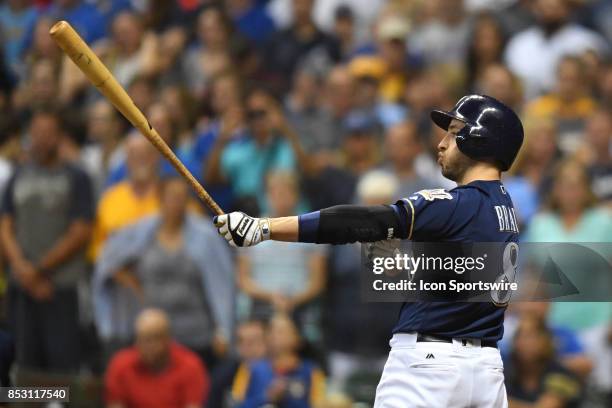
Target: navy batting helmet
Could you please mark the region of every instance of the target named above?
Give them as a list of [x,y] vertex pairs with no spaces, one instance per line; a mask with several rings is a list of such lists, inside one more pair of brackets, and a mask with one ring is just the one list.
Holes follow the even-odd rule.
[[492,160],[498,163],[502,171],[508,170],[517,156],[523,141],[523,128],[520,120],[514,111],[494,98],[484,95],[468,95],[460,99],[452,110],[448,112],[439,110],[432,111],[430,116],[434,123],[442,129],[447,130],[452,120],[456,119],[465,123],[464,127],[457,133],[456,142],[460,151],[470,158],[477,160]]

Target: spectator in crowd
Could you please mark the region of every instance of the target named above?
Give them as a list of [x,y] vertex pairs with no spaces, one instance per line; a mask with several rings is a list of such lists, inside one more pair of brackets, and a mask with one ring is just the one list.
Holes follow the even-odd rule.
[[362,113],[373,117],[383,127],[388,128],[402,121],[406,114],[405,110],[400,104],[381,101],[379,97],[380,82],[384,75],[386,70],[383,62],[378,58],[370,56],[361,56],[355,58],[350,62],[349,67],[351,73],[355,79],[355,98],[354,109]]
[[135,77],[129,84],[127,88],[128,93],[131,97],[135,104],[141,111],[146,112],[155,102],[157,88],[156,85],[156,81],[148,77],[140,75]]
[[[355,32],[356,36],[355,39],[361,43],[366,41],[370,38],[372,25],[375,21],[377,16],[384,11],[385,0],[315,0],[313,6],[313,17],[315,22],[320,29],[326,32],[333,32],[335,20],[335,11],[344,6],[350,8],[354,17]],[[291,5],[292,0],[270,0],[267,5],[268,11],[278,27],[285,27],[289,25],[293,17]]]
[[517,220],[521,226],[528,226],[533,216],[541,209],[543,198],[550,189],[550,181],[555,164],[559,156],[556,127],[553,120],[542,118],[534,119],[525,122],[525,139],[524,144],[509,174],[504,180],[504,185],[512,196],[516,211]]
[[194,138],[197,118],[198,102],[186,87],[180,84],[170,84],[163,87],[160,92],[160,98],[161,102],[168,111],[169,117],[174,126],[177,137],[177,147],[179,152],[188,151],[195,156],[194,150],[195,142]]
[[592,187],[593,191],[600,201],[609,205],[612,203],[612,151],[610,148],[612,141],[612,117],[609,111],[599,110],[592,115],[588,120],[586,127],[583,144],[577,152],[577,158],[583,162],[588,168],[592,181]]
[[31,65],[26,78],[15,93],[14,102],[14,108],[22,119],[26,120],[30,119],[33,111],[42,108],[46,108],[53,107],[56,102],[57,94],[60,86],[57,68],[50,59],[40,59]]
[[111,41],[106,45],[106,49],[102,48],[98,50],[121,85],[128,86],[136,76],[148,77],[157,73],[159,68],[156,64],[159,44],[157,37],[152,33],[146,32],[140,17],[135,13],[128,11],[123,11],[114,18],[111,29],[112,33]]
[[358,177],[379,164],[380,158],[380,152],[378,147],[380,139],[380,128],[374,119],[366,114],[355,112],[347,117],[344,123],[343,136],[343,158],[342,165],[353,177]]
[[[125,147],[128,172],[128,179],[118,183],[105,191],[99,201],[96,216],[96,221],[90,251],[91,259],[97,259],[101,252],[107,238],[120,229],[156,212],[159,207],[159,203],[157,191],[158,182],[159,155],[153,146],[141,135],[136,131],[132,131],[127,137]],[[115,209],[122,208],[120,212]]]
[[[585,353],[585,349],[576,332],[563,325],[550,325],[548,326],[553,342],[554,350],[561,365],[583,381],[593,370],[593,363],[590,358]],[[504,337],[500,343],[500,349],[503,358],[507,358],[512,350],[513,339],[521,321],[526,318],[534,318],[546,321],[550,306],[550,302],[518,302],[511,306],[511,312],[507,314],[504,324]]]
[[312,12],[314,0],[294,0],[291,5],[293,20],[289,27],[273,34],[264,46],[263,60],[269,77],[270,84],[274,84],[274,88],[282,91],[286,91],[297,67],[308,62],[315,64],[321,64],[328,67],[340,59],[340,50],[339,45],[334,38],[320,30],[313,21]]
[[[319,341],[321,337],[320,328],[320,311],[315,302],[325,288],[326,274],[326,259],[324,250],[316,245],[300,244],[292,248],[285,243],[276,242],[271,245],[262,245],[260,250],[241,252],[238,257],[238,285],[250,305],[242,317],[251,317],[268,320],[275,312],[284,312],[294,316],[302,333],[312,342]],[[277,171],[268,174],[266,178],[267,199],[270,217],[287,216],[298,210],[300,201],[298,180],[293,173]]]
[[322,402],[325,396],[325,378],[323,373],[312,361],[301,358],[299,354],[300,342],[300,335],[293,321],[287,316],[283,314],[277,314],[271,319],[268,329],[268,357],[254,363],[246,370],[238,372],[234,385],[237,407],[244,408],[257,407],[268,404],[289,408],[316,406]]
[[208,408],[223,408],[228,401],[236,401],[239,397],[241,380],[249,371],[249,367],[257,361],[265,358],[266,354],[266,330],[265,323],[259,320],[249,319],[238,324],[236,330],[236,356],[228,359],[213,372],[211,394],[208,404]]
[[557,70],[557,78],[555,90],[548,94],[534,100],[525,107],[525,117],[544,117],[554,120],[560,133],[559,143],[562,150],[569,153],[573,152],[577,149],[586,118],[594,113],[596,106],[595,100],[587,93],[585,73],[585,68],[582,60],[577,57],[567,56],[560,60]]
[[492,63],[487,66],[482,73],[481,77],[475,85],[475,91],[479,93],[491,96],[495,98],[518,111],[522,108],[522,91],[520,83],[516,76],[503,64]]
[[416,158],[422,152],[422,147],[417,132],[416,126],[410,122],[404,122],[394,126],[387,131],[385,142],[385,155],[388,163],[384,169],[387,172],[394,175],[398,181],[398,188],[393,194],[393,198],[397,199],[410,196],[415,192],[424,189],[437,187],[436,182],[432,179],[422,177],[416,172],[415,163]]
[[570,0],[536,0],[533,4],[533,10],[537,20],[537,24],[517,34],[511,38],[505,51],[505,60],[509,68],[523,81],[527,98],[531,99],[544,92],[552,90],[554,85],[555,71],[561,58],[566,55],[579,55],[587,50],[594,50],[599,53],[604,53],[607,47],[600,35],[588,29],[570,22]]
[[[159,73],[159,41],[155,34],[145,31],[141,17],[132,11],[122,11],[112,20],[111,32],[112,36],[94,46],[95,51],[110,70],[121,85],[125,87],[131,86],[134,81],[141,76],[147,78]],[[85,77],[74,64],[66,64],[64,75],[69,81],[62,97],[66,100],[71,100],[89,84]],[[146,110],[146,106],[136,103],[139,108]]]
[[[432,130],[437,127],[431,125],[431,120],[429,116],[431,109],[436,106],[452,106],[454,98],[451,95],[450,84],[434,69],[427,69],[413,73],[409,85],[404,88],[402,101],[407,105],[408,115],[409,119],[416,124],[421,135],[429,135]],[[437,143],[431,147],[433,155],[435,151]],[[429,140],[423,140],[426,144]]]
[[[186,140],[180,141],[176,125],[172,120],[168,107],[162,103],[153,103],[147,111],[147,117],[151,125],[168,145],[173,149],[178,158],[191,173],[197,174],[200,169],[200,167],[190,148],[185,145],[190,142]],[[124,157],[122,162],[112,168],[106,181],[106,186],[108,187],[126,179],[128,175],[128,169]],[[176,173],[173,166],[167,159],[163,158],[159,163],[159,174],[164,176]],[[180,146],[181,141],[185,144]]]
[[96,102],[88,109],[87,128],[87,140],[89,143],[82,149],[80,161],[89,174],[94,184],[96,195],[98,198],[102,193],[110,172],[120,166],[125,160],[125,152],[122,142],[124,127],[117,111],[107,101],[101,100]]
[[93,4],[82,0],[56,0],[46,12],[56,21],[61,20],[66,20],[76,29],[87,43],[92,43],[103,38],[106,34],[106,21],[103,16]]
[[84,251],[90,236],[94,205],[91,182],[85,173],[75,167],[63,163],[59,155],[59,147],[63,136],[62,121],[55,111],[39,111],[33,116],[29,131],[31,143],[29,160],[16,170],[4,192],[0,233],[4,250],[10,266],[13,285],[10,293],[11,314],[16,346],[16,363],[23,368],[53,372],[76,372],[80,367],[79,342],[79,315],[77,285],[86,272]]
[[132,323],[141,306],[160,308],[168,314],[176,340],[197,353],[209,367],[213,367],[216,359],[224,354],[232,332],[233,310],[233,263],[228,249],[218,237],[210,223],[196,215],[188,213],[189,193],[188,185],[181,178],[169,178],[163,180],[160,190],[160,215],[151,217],[118,232],[110,238],[97,264],[94,283],[97,326],[109,350],[130,341]]
[[156,309],[146,309],[139,315],[135,325],[136,338],[134,346],[120,351],[113,357],[105,377],[105,400],[108,408],[140,407],[155,408],[201,408],[208,398],[210,383],[208,374],[197,355],[173,341],[169,318],[163,311]]
[[323,90],[322,78],[320,74],[311,69],[304,68],[297,71],[293,79],[292,86],[284,101],[284,109],[286,113],[288,122],[294,127],[302,145],[307,152],[314,156],[320,156],[330,152],[337,148],[337,141],[334,127],[320,100],[320,94]]
[[590,389],[590,393],[594,394],[602,402],[601,406],[610,406],[612,403],[612,373],[610,369],[612,365],[612,322],[607,325],[603,325],[583,333],[582,338],[585,347],[585,351],[593,362],[594,367],[588,380],[588,385]]
[[382,61],[385,68],[384,75],[380,83],[380,96],[383,101],[388,102],[398,102],[406,85],[408,80],[407,73],[408,69],[407,62],[407,46],[406,42],[410,27],[405,18],[395,15],[384,16],[378,23],[376,32],[377,48],[377,55]]
[[465,59],[468,46],[470,25],[463,6],[463,0],[434,1],[432,6],[435,10],[434,15],[414,30],[410,37],[410,48],[417,53],[422,54],[427,64],[458,64]]
[[[612,242],[612,216],[610,212],[597,207],[597,201],[591,190],[587,170],[576,161],[570,160],[560,163],[556,170],[547,210],[535,216],[530,224],[525,241],[534,242]],[[574,330],[579,331],[607,324],[612,318],[612,309],[608,303],[590,302],[559,302],[552,305],[549,321],[554,324],[562,324]],[[595,278],[589,274],[578,271],[568,270],[564,272],[571,281],[584,283]]]
[[35,26],[38,14],[33,6],[26,0],[9,0],[0,6],[0,37],[3,41],[4,60],[12,72],[16,74],[20,72],[23,51],[24,51],[26,39]]
[[25,65],[19,72],[23,80],[24,69],[41,59],[47,59],[53,62],[54,65],[59,66],[61,62],[62,56],[61,50],[56,45],[52,38],[49,35],[49,30],[57,20],[46,14],[42,14],[37,19],[32,33],[31,44],[23,50],[23,55],[20,55]]
[[[379,374],[386,361],[388,334],[395,323],[396,306],[391,303],[370,303],[354,302],[361,292],[360,274],[362,269],[360,252],[361,248],[359,243],[349,245],[333,246],[330,252],[330,270],[324,310],[326,323],[324,330],[327,348],[329,352],[330,388],[336,390],[346,389],[354,378],[363,373],[372,377],[368,389],[375,387],[379,379]],[[391,174],[379,171],[373,171],[362,177],[357,186],[357,195],[358,203],[365,205],[389,204],[397,199],[394,195],[399,186],[398,180]],[[373,404],[373,395],[369,395],[369,402]]]
[[226,71],[231,65],[231,49],[232,29],[231,23],[221,9],[214,7],[210,7],[205,9],[199,14],[196,27],[197,43],[188,49],[183,58],[183,72],[187,84],[194,94],[202,96],[207,89],[211,79],[220,73]]
[[351,55],[355,49],[356,35],[357,35],[355,25],[355,16],[351,7],[345,4],[340,4],[334,11],[334,17],[332,33],[338,42],[342,59],[346,59],[351,56]]
[[258,46],[262,46],[268,38],[275,30],[275,26],[274,22],[268,14],[264,4],[256,0],[228,0],[227,5],[228,13],[231,17],[238,31],[252,42]]
[[230,124],[218,137],[208,159],[205,181],[210,184],[229,182],[237,201],[236,206],[244,210],[253,209],[258,214],[265,206],[260,192],[264,190],[264,177],[267,172],[274,170],[292,170],[295,166],[295,158],[290,145],[284,138],[285,135],[278,131],[284,127],[279,122],[284,118],[277,103],[269,93],[262,89],[257,89],[248,96],[246,103],[246,118],[248,125],[248,133],[242,138],[232,139],[232,131],[238,128],[239,124]]
[[499,65],[502,61],[503,50],[505,46],[505,37],[501,23],[493,14],[484,13],[477,16],[473,24],[470,40],[467,51],[466,62],[466,84],[468,89],[474,89],[477,83],[482,80],[489,67],[495,65]]
[[557,362],[552,335],[543,320],[533,316],[525,316],[519,323],[513,341],[513,349],[510,357],[505,366],[506,387],[510,406],[520,408],[543,406],[566,407],[576,407],[582,392],[582,385],[578,379]]
[[[226,137],[233,138],[238,136],[244,126],[243,98],[242,85],[237,75],[231,71],[224,71],[215,76],[211,81],[209,96],[210,114],[211,120],[204,124],[195,138],[193,150],[194,154],[196,160],[204,163],[204,171],[206,168],[206,164],[212,154],[211,151],[223,132],[227,133]],[[205,177],[205,173],[200,173]]]
[[[324,83],[322,92],[323,96],[323,101],[319,100],[323,122],[322,129],[316,131],[316,133],[306,133],[306,130],[301,130],[298,126],[297,131],[304,131],[300,135],[306,148],[310,152],[315,152],[320,149],[328,152],[336,150],[341,146],[341,139],[340,134],[342,130],[342,125],[345,119],[354,107],[355,85],[354,79],[348,69],[344,66],[337,66],[329,71]],[[330,165],[334,161],[328,157],[322,157],[322,161],[324,165]],[[312,147],[312,140],[316,141]],[[308,141],[303,139],[308,138]]]

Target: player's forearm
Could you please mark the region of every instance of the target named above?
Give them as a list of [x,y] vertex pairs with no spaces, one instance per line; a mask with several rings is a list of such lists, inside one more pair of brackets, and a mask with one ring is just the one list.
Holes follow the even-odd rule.
[[235,212],[215,217],[214,222],[222,236],[233,246],[251,246],[263,241],[271,239],[279,241],[298,242],[326,244],[344,244],[358,242],[374,242],[394,238],[407,239],[406,214],[402,213],[403,209],[396,205],[388,206],[381,205],[375,206],[341,205],[298,216],[278,218],[254,218],[240,212]]
[[310,242],[328,244],[344,244],[358,242],[373,242],[397,237],[405,238],[404,229],[396,207],[383,205],[371,206],[347,205],[339,205],[299,216],[298,221],[298,241],[303,242]]
[[291,217],[271,218],[270,221],[270,227],[271,239],[276,241],[297,242],[299,237],[299,229],[298,216],[289,216]]
[[371,206],[341,205],[298,216],[270,219],[271,239],[281,241],[292,241],[337,244],[342,244],[356,242],[372,242],[400,236],[402,232],[398,214],[389,206]]

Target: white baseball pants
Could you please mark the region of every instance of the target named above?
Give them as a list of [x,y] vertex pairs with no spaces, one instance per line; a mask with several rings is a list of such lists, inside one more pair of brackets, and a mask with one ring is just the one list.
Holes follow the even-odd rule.
[[416,342],[417,334],[394,334],[390,342],[391,349],[377,389],[374,408],[507,408],[508,404],[504,382],[503,365],[498,349],[490,347],[480,347],[480,340],[471,340],[466,343],[461,340],[455,340],[451,343],[433,342]]

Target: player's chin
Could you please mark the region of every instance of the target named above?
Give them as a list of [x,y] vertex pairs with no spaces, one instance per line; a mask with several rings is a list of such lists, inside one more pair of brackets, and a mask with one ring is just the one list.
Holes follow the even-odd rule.
[[450,168],[449,167],[441,166],[441,171],[443,176],[448,179],[452,181],[456,181],[458,178],[458,177],[455,171],[454,171]]

